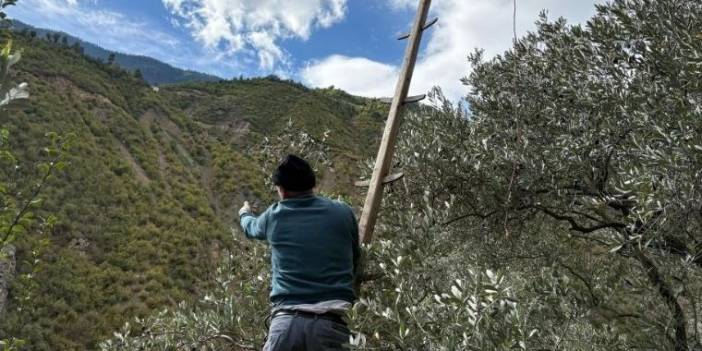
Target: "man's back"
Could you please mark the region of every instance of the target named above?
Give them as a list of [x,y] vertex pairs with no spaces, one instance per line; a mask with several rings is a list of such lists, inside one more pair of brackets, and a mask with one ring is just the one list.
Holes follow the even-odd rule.
[[316,177],[308,162],[294,155],[287,155],[271,176],[281,200],[256,218],[247,201],[239,212],[242,229],[249,238],[267,240],[271,246],[272,274],[271,302],[275,305],[271,312],[271,322],[264,351],[319,350],[343,350],[343,344],[348,342],[350,333],[342,316],[355,299],[353,284],[356,266],[359,260],[359,243],[357,222],[351,208],[345,204],[315,195]]
[[311,304],[332,300],[342,300],[351,302],[355,300],[353,285],[354,264],[358,261],[358,237],[357,224],[351,208],[345,204],[310,194],[286,199],[273,205],[257,218],[251,215],[242,215],[242,225],[248,237],[269,241],[272,252],[272,283],[271,302],[277,305]]

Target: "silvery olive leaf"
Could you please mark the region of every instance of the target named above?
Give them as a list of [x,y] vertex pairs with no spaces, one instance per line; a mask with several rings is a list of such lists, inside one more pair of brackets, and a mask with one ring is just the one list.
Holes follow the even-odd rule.
[[0,102],[0,106],[6,106],[11,102],[15,100],[21,99],[25,99],[29,98],[28,85],[25,81],[16,87],[12,88],[5,96]]

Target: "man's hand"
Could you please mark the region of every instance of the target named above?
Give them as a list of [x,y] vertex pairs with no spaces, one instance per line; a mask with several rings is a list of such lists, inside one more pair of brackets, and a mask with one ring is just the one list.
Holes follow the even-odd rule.
[[248,201],[245,201],[243,205],[239,211],[239,217],[246,213],[252,213],[252,210],[250,205]]

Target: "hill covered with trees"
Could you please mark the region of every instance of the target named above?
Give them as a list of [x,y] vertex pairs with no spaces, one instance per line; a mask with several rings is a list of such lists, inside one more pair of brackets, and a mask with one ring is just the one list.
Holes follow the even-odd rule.
[[146,81],[153,85],[158,85],[197,81],[212,82],[222,79],[215,76],[189,70],[180,69],[150,57],[113,52],[105,49],[96,44],[85,41],[70,34],[32,26],[16,20],[12,22],[13,30],[19,32],[23,35],[33,38],[42,39],[65,46],[70,46],[82,52],[89,57],[108,63],[113,63],[133,72],[139,71]]
[[72,135],[72,149],[66,153],[65,168],[56,171],[41,193],[42,204],[34,212],[34,218],[55,218],[50,230],[42,230],[43,221],[27,229],[28,234],[16,240],[16,278],[11,285],[8,304],[0,321],[0,339],[11,336],[27,340],[29,350],[90,350],[125,322],[203,295],[212,285],[208,278],[215,272],[224,251],[244,254],[249,246],[233,241],[231,227],[242,199],[257,200],[260,207],[272,201],[274,193],[265,167],[292,145],[286,145],[285,132],[294,127],[304,140],[331,140],[323,168],[318,166],[324,192],[351,195],[351,178],[358,174],[357,165],[378,138],[385,107],[376,101],[354,97],[335,90],[314,90],[275,77],[173,86],[154,91],[143,79],[114,65],[89,58],[73,47],[14,33],[13,48],[22,52],[22,59],[13,66],[11,80],[26,83],[31,97],[2,118],[1,125],[9,131],[7,141],[18,167],[2,167],[2,180],[8,180],[8,192],[20,198],[33,189],[37,163],[48,159],[43,150],[50,142],[45,134]]

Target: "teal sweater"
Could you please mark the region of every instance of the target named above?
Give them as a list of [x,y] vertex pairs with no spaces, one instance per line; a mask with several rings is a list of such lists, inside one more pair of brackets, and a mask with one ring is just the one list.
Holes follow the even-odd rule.
[[272,280],[271,302],[276,305],[285,305],[315,303],[330,300],[342,300],[353,302],[356,298],[353,288],[353,279],[359,256],[358,226],[354,214],[348,205],[319,196],[306,195],[298,197],[286,199],[273,205],[258,217],[248,213],[242,214],[240,220],[242,228],[248,238],[268,241],[271,248]]

